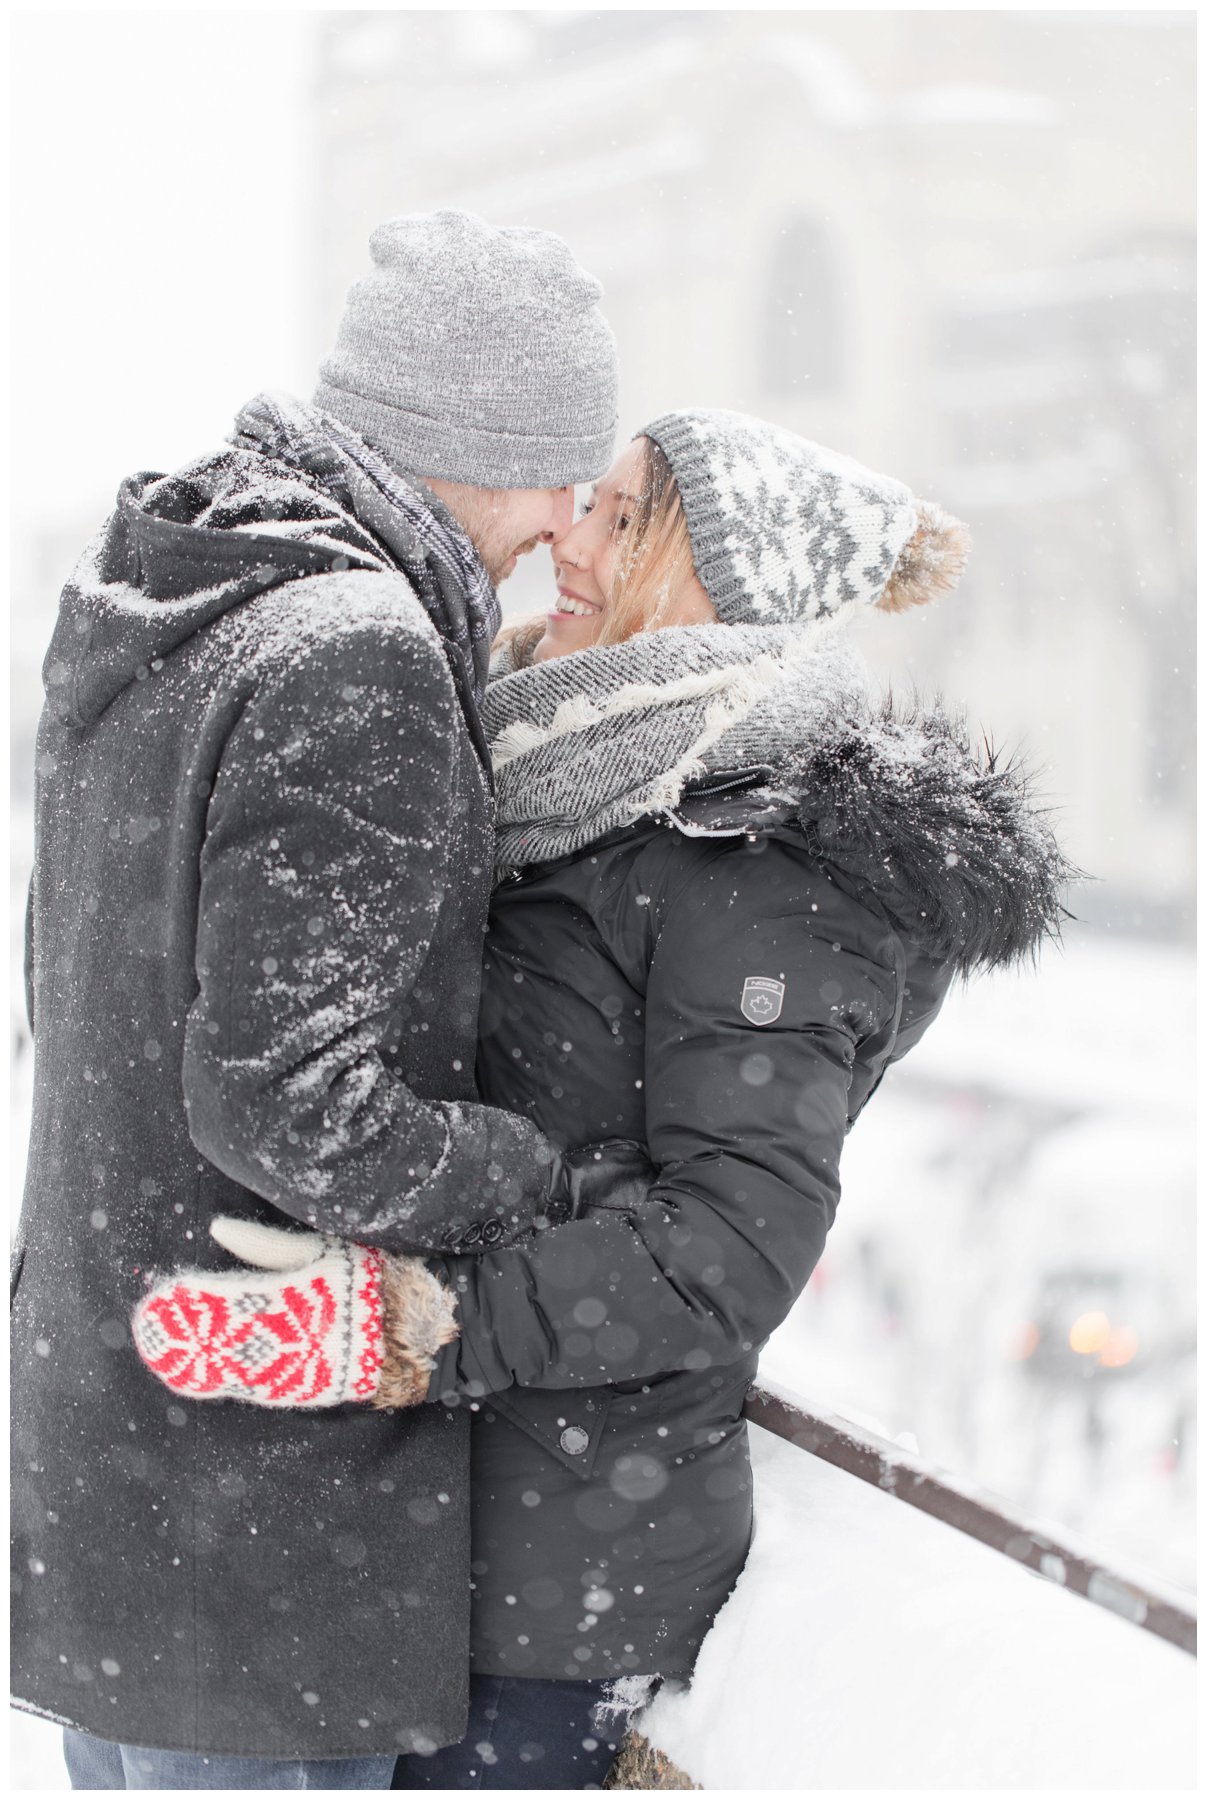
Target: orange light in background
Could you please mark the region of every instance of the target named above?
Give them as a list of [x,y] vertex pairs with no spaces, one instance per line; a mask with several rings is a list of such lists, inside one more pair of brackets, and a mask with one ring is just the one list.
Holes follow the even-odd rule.
[[1039,1342],[1039,1331],[1037,1325],[1031,1320],[1018,1327],[1007,1353],[1010,1359],[1020,1361],[1025,1360],[1033,1354]]
[[1110,1368],[1122,1367],[1131,1361],[1135,1356],[1139,1347],[1138,1334],[1130,1327],[1113,1327],[1105,1343],[1099,1352],[1099,1361],[1102,1366]]
[[1068,1341],[1071,1348],[1078,1354],[1096,1354],[1102,1350],[1110,1338],[1111,1328],[1108,1316],[1101,1312],[1089,1312],[1080,1316],[1070,1329]]

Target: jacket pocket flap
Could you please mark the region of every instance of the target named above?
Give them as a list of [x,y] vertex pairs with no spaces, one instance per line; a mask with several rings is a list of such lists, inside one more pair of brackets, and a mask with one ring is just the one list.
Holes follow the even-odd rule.
[[612,1396],[610,1389],[581,1393],[563,1390],[511,1389],[489,1395],[482,1405],[499,1413],[522,1430],[561,1464],[585,1481],[592,1475]]

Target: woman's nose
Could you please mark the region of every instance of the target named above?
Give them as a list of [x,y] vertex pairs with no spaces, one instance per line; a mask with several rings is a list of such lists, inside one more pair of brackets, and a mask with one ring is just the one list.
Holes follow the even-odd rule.
[[583,528],[588,523],[585,518],[574,522],[572,504],[570,513],[561,530],[553,536],[552,552],[555,560],[577,561],[580,539]]

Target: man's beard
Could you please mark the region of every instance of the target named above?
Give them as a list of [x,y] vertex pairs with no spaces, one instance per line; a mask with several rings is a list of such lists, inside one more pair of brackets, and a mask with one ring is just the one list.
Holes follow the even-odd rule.
[[536,535],[518,546],[510,539],[510,528],[491,505],[485,494],[476,493],[458,497],[458,504],[452,509],[472,542],[485,568],[492,585],[496,587],[511,573],[511,561],[533,550],[540,540]]
[[531,552],[540,540],[536,537],[532,537],[524,543],[514,548],[487,551],[478,549],[492,584],[496,587],[513,571],[511,565],[513,558],[517,559]]

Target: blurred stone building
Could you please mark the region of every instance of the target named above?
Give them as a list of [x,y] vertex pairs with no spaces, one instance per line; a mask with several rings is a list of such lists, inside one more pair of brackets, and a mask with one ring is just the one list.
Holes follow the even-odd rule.
[[[1186,938],[1191,932],[1193,773],[1193,14],[757,12],[321,13],[312,91],[311,332],[315,359],[329,346],[348,282],[365,268],[367,231],[390,213],[458,204],[494,220],[557,229],[603,282],[622,357],[624,429],[675,405],[702,403],[756,410],[898,474],[973,525],[975,560],[961,595],[928,616],[872,622],[865,639],[877,670],[900,686],[942,686],[1007,743],[1022,739],[1042,764],[1076,858],[1099,878],[1077,910],[1114,930]],[[508,608],[540,605],[548,571],[534,562],[507,589]]]

